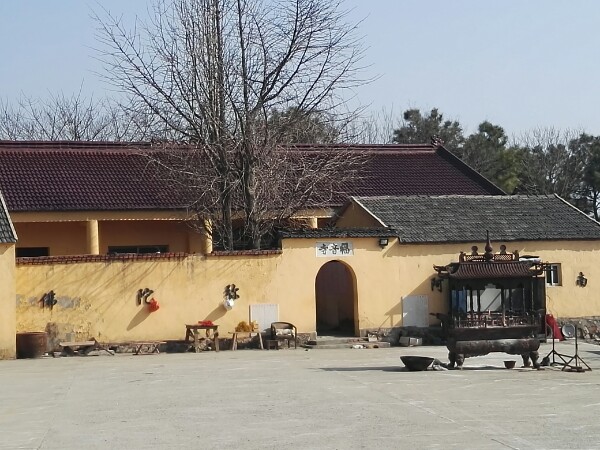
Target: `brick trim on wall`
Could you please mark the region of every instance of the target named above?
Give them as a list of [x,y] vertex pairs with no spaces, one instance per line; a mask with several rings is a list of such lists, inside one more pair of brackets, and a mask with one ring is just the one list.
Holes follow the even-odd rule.
[[213,256],[258,256],[279,255],[284,252],[280,249],[272,249],[270,250],[245,250],[223,251],[214,251],[206,256],[208,257]]
[[[181,260],[193,254],[182,252],[171,252],[169,253],[135,254],[114,254],[92,255],[75,255],[53,256],[31,257],[22,257],[16,258],[16,265],[41,265],[64,264],[71,264],[91,262],[111,262],[150,261]],[[210,254],[202,256],[210,257],[261,256],[279,255],[284,252],[280,249],[272,249],[270,250],[246,250],[224,251],[214,251]]]
[[41,265],[64,264],[70,264],[90,262],[116,262],[120,261],[124,262],[137,261],[180,260],[185,258],[191,254],[183,252],[173,252],[169,253],[135,254],[116,254],[94,255],[77,255],[55,256],[31,257],[24,257],[16,258],[16,265]]

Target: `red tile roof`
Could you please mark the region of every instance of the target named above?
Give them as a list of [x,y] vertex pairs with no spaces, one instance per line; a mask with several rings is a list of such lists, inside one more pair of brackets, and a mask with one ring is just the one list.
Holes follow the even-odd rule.
[[143,210],[160,210],[180,208],[185,205],[177,204],[169,197],[164,186],[154,180],[147,168],[147,159],[140,153],[150,148],[148,144],[86,143],[47,142],[0,142],[0,189],[4,194],[9,211]]
[[503,191],[442,147],[430,145],[383,145],[381,146],[353,146],[358,150],[362,151],[369,155],[365,176],[352,190],[351,195],[356,196],[368,196],[435,195],[504,195]]
[[[170,196],[166,186],[153,178],[144,153],[161,150],[164,146],[145,143],[0,141],[0,189],[4,194],[9,211],[150,210],[181,209],[186,205]],[[340,148],[362,152],[368,157],[364,178],[351,187],[349,194],[359,196],[392,195],[448,195],[453,194],[476,195],[502,195],[502,191],[463,163],[444,148],[431,145],[356,145],[328,146],[298,145],[288,149],[292,151],[329,152]],[[345,199],[339,199],[340,205]]]

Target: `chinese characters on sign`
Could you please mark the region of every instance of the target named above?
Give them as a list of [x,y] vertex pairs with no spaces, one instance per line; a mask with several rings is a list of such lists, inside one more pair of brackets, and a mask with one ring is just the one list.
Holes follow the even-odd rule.
[[316,242],[316,257],[325,257],[338,256],[336,257],[353,256],[353,247],[351,242]]

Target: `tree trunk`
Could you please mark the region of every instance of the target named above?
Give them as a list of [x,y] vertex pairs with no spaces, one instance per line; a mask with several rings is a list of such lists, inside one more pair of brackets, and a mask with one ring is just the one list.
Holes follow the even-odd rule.
[[222,228],[222,245],[225,250],[233,250],[234,248],[233,228],[232,219],[232,199],[230,183],[223,181],[220,186],[221,202]]

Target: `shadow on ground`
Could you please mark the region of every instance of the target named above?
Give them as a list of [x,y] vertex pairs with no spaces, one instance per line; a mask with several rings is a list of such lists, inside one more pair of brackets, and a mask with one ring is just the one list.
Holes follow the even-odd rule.
[[[366,366],[362,367],[324,367],[319,370],[330,372],[350,372],[373,371],[396,372],[406,372],[415,373],[420,371],[409,371],[406,367],[378,366]],[[481,366],[473,367],[463,366],[463,369],[449,369],[446,371],[475,371],[498,370],[507,370],[506,368],[495,366]],[[529,371],[533,369],[527,368],[517,368],[509,370],[517,371],[522,369]],[[438,371],[430,367],[425,371]]]

